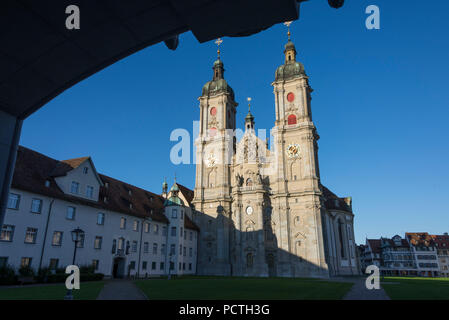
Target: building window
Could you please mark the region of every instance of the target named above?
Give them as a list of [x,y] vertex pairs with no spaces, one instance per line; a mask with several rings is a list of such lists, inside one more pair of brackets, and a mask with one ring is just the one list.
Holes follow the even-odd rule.
[[97,249],[101,249],[102,243],[102,237],[100,236],[96,236],[94,243],[94,248]]
[[170,247],[170,254],[171,256],[177,254],[175,252],[176,246],[175,248],[175,244],[171,244]]
[[164,262],[160,262],[160,270],[163,270],[164,268]]
[[32,199],[31,210],[32,213],[35,213],[40,214],[42,210],[42,200],[40,199]]
[[92,266],[94,270],[98,270],[99,266],[99,260],[92,260]]
[[147,269],[147,261],[143,261],[142,264],[142,269],[145,270]]
[[163,236],[167,236],[167,227],[164,226],[162,229],[162,234]]
[[89,198],[93,198],[93,196],[94,188],[91,186],[87,186],[86,189],[86,196]]
[[77,243],[77,248],[84,248],[84,246],[85,234],[80,234],[79,237],[80,235],[79,241]]
[[46,188],[50,187],[50,180],[46,180],[45,183],[45,187],[48,187]]
[[124,240],[125,242],[124,238],[119,238],[118,246],[118,250],[123,250],[124,248]]
[[120,229],[126,229],[126,218],[122,217],[120,223]]
[[133,229],[134,231],[138,231],[139,227],[139,221],[135,220],[134,219],[133,225]]
[[72,181],[71,186],[71,193],[74,194],[78,194],[79,192],[79,183],[74,181]]
[[83,173],[86,174],[88,173],[88,167],[84,167],[83,169]]
[[153,243],[153,254],[156,255],[157,253],[158,248],[158,244],[157,243]]
[[190,241],[192,241],[193,237],[193,232],[190,231],[189,236]]
[[98,213],[97,218],[97,224],[100,225],[104,225],[105,218],[105,214],[103,213]]
[[132,252],[137,252],[137,248],[138,242],[134,240],[132,243]]
[[148,233],[150,229],[150,224],[148,223],[144,223],[144,229],[145,233]]
[[252,268],[253,266],[253,255],[252,253],[248,253],[246,257],[246,260],[247,268]]
[[152,262],[152,270],[156,270],[156,262]]
[[59,259],[55,258],[51,258],[53,259],[50,259],[49,265],[49,269],[52,270],[56,270],[58,267],[59,263]]
[[54,246],[61,246],[62,244],[62,242],[63,232],[59,231],[54,231],[53,235],[52,244]]
[[185,270],[185,263],[183,263],[183,270]]
[[192,269],[192,263],[189,263],[189,271],[193,270]]
[[34,244],[36,243],[37,233],[38,230],[35,228],[28,227],[26,231],[25,239],[25,243]]
[[19,209],[20,197],[20,195],[18,194],[10,193],[9,195],[7,207],[9,209]]
[[178,210],[174,209],[172,211],[172,218],[177,218],[177,211]]
[[172,227],[171,230],[171,236],[176,236],[176,227]]
[[154,225],[154,234],[156,234],[156,236],[159,232],[159,225],[155,224]]
[[129,265],[129,269],[132,270],[136,269],[135,268],[135,261],[131,261]]
[[182,255],[182,245],[180,245],[179,248],[180,255]]
[[169,268],[170,270],[174,270],[174,262],[170,262],[170,267]]
[[144,242],[144,253],[148,253],[149,251],[149,243],[148,242]]
[[113,239],[112,248],[112,254],[115,254],[116,252],[116,246],[117,244],[116,239]]
[[21,267],[31,267],[32,259],[31,257],[22,257],[21,260]]
[[0,268],[3,268],[7,266],[8,262],[8,257],[0,257]]
[[183,247],[183,256],[186,256],[186,247]]
[[187,238],[187,233],[185,229],[184,231],[184,240],[188,239]]
[[189,256],[192,257],[193,251],[193,249],[191,248],[189,248]]
[[74,207],[69,206],[68,208],[67,206],[67,211],[66,218],[69,220],[74,220],[75,218],[76,208]]
[[165,244],[161,244],[161,255],[165,255]]
[[0,237],[0,241],[5,241],[12,242],[13,240],[13,238],[15,226],[11,225],[3,225],[1,230]]
[[180,237],[184,236],[183,235],[183,229],[181,226],[180,231]]
[[182,264],[183,263],[179,262],[179,268],[177,269],[181,270],[182,268]]

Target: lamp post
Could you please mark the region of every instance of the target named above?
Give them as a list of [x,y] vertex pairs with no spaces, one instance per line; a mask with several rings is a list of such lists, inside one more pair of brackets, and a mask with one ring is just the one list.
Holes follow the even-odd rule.
[[[78,245],[79,242],[83,241],[85,232],[81,229],[78,226],[77,228],[71,231],[72,240],[74,243],[74,251],[72,265],[75,265],[76,254]],[[64,299],[67,300],[73,300],[73,298],[72,289],[68,289],[67,293]]]

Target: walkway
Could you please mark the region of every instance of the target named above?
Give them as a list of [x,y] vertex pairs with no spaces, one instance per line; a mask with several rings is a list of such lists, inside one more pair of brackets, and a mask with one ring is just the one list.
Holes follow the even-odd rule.
[[97,300],[147,300],[146,295],[130,280],[115,279],[106,281],[105,285],[100,293],[97,298]]
[[[361,278],[357,277],[350,280],[355,283],[354,284],[350,291],[343,297],[343,300],[390,300],[390,299],[382,287],[380,289],[376,289],[368,290],[365,285],[366,278]],[[348,278],[344,280],[349,280]]]

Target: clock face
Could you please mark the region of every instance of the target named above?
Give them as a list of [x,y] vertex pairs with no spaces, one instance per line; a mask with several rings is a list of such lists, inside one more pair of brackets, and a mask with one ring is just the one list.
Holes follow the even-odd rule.
[[212,153],[208,155],[206,162],[208,166],[208,167],[212,167],[215,166],[216,162],[216,158],[214,154],[212,154]]
[[253,208],[250,206],[249,205],[246,209],[246,213],[249,215],[251,215],[253,212]]
[[300,156],[299,155],[299,145],[297,144],[291,144],[287,146],[286,152],[288,156],[288,157],[292,158]]
[[287,94],[287,99],[289,102],[293,102],[295,98],[295,97],[294,93],[291,92]]

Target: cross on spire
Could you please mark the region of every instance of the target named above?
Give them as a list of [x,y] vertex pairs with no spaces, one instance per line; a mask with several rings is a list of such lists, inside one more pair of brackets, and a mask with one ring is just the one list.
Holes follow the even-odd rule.
[[248,110],[250,113],[250,103],[252,99],[251,97],[247,97],[248,105]]
[[290,26],[292,23],[292,21],[286,21],[288,22],[284,22],[284,24],[288,29],[288,34],[287,32],[288,38],[289,42],[290,41],[290,37],[291,35],[290,30]]
[[220,38],[218,38],[215,42],[215,43],[217,46],[217,50],[218,60],[220,57],[220,45],[222,44],[223,40]]

